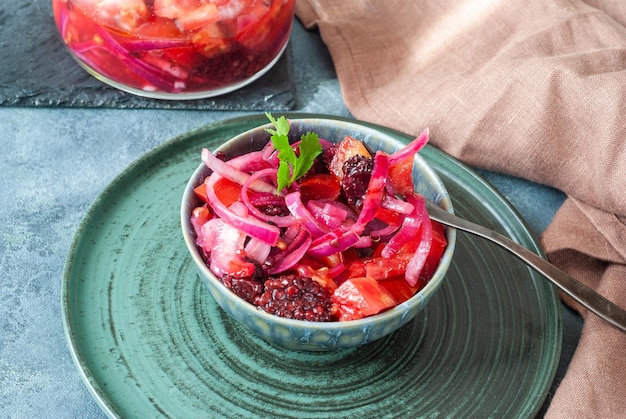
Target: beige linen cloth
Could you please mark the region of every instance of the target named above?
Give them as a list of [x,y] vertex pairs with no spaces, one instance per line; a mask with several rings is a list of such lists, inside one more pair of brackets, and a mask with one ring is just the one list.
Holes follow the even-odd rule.
[[[355,118],[388,126],[415,135],[429,125],[432,144],[466,163],[522,177],[563,190],[569,196],[540,240],[551,261],[622,307],[626,307],[626,0],[298,0],[297,16],[308,28],[317,27],[333,58],[345,102]],[[585,320],[583,333],[572,362],[549,407],[547,417],[570,418],[626,417],[626,335],[575,304]]]

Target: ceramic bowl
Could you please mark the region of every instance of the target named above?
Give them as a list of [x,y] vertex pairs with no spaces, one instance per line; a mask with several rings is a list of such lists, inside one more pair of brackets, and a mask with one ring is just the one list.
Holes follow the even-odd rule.
[[[442,285],[454,253],[456,234],[454,229],[447,228],[446,233],[448,244],[438,267],[430,281],[410,299],[382,313],[359,320],[330,322],[312,322],[288,319],[269,314],[242,300],[228,289],[208,268],[195,241],[196,237],[190,221],[190,212],[200,204],[192,189],[201,183],[211,171],[202,163],[191,176],[183,195],[181,209],[182,232],[193,262],[208,291],[220,307],[237,321],[268,342],[286,348],[311,351],[322,351],[361,346],[390,334],[410,321],[420,312]],[[405,145],[382,132],[348,122],[326,119],[292,119],[291,134],[296,139],[308,131],[315,132],[322,138],[339,143],[347,134],[362,141],[373,151],[380,149],[392,153]],[[412,171],[416,190],[427,199],[452,212],[451,200],[440,178],[424,159],[417,154]],[[260,149],[270,139],[265,129],[271,125],[265,125],[239,134],[218,148],[229,158],[251,151]]]

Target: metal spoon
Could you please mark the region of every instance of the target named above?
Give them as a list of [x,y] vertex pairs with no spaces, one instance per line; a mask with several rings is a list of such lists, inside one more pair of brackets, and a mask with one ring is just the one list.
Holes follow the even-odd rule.
[[538,255],[510,239],[494,231],[456,216],[427,201],[427,207],[430,218],[448,226],[471,233],[489,240],[499,245],[520,259],[540,273],[575,300],[588,309],[621,330],[626,332],[626,311],[548,262]]

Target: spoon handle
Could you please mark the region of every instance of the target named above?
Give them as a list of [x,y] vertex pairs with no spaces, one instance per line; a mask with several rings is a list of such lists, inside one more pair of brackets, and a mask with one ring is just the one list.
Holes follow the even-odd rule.
[[427,201],[427,207],[430,218],[449,226],[487,239],[499,245],[523,261],[538,272],[542,274],[559,288],[583,306],[626,333],[626,311],[613,303],[592,289],[586,286],[533,252],[501,234],[489,229],[456,216]]

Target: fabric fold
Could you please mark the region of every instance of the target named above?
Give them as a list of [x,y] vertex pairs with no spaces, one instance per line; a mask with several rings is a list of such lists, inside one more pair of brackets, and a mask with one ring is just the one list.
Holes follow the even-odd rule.
[[[623,117],[626,99],[626,3],[607,0],[529,0],[513,2],[503,0],[442,2],[431,0],[409,2],[398,0],[298,0],[296,14],[307,28],[317,27],[333,58],[344,100],[351,113],[358,119],[383,125],[414,135],[429,125],[432,144],[467,164],[521,177],[562,190],[569,197],[541,239],[550,260],[622,307],[626,307],[626,225],[626,121]],[[573,411],[579,416],[610,417],[614,412],[626,412],[626,363],[614,361],[624,358],[624,334],[574,306],[586,318],[581,343],[547,414],[552,417],[572,417]],[[575,391],[579,404],[574,411],[569,401]],[[589,389],[582,391],[576,383],[583,379]]]

